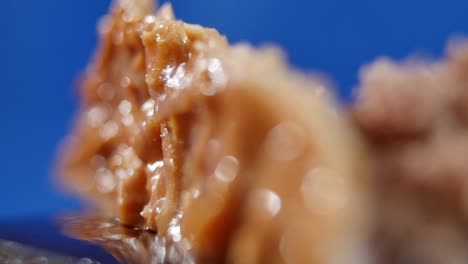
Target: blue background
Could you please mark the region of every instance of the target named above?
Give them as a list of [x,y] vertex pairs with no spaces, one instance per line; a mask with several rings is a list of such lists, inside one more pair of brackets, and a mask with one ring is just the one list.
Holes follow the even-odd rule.
[[[51,169],[56,145],[66,132],[76,105],[72,86],[77,75],[89,60],[96,43],[95,25],[98,18],[106,12],[109,1],[98,0],[2,0],[0,4],[0,115],[0,220],[50,213],[77,206],[77,202],[58,193],[51,183]],[[468,1],[395,0],[391,1],[365,0],[307,0],[301,1],[255,0],[173,0],[176,16],[189,22],[217,28],[233,42],[245,40],[256,44],[275,43],[285,49],[293,65],[306,71],[317,70],[333,77],[339,92],[345,98],[349,96],[351,88],[357,84],[357,73],[360,66],[371,61],[380,55],[387,55],[394,58],[402,58],[413,52],[433,57],[440,56],[449,37],[468,33]]]

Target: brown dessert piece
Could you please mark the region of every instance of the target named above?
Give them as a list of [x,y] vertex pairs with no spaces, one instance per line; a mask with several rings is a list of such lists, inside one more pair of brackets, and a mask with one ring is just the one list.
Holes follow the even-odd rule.
[[468,77],[468,45],[457,44],[448,49],[446,59],[438,63],[415,61],[396,63],[386,59],[379,60],[363,70],[357,100],[352,116],[372,147],[376,168],[375,174],[377,202],[377,247],[380,258],[379,263],[466,263],[468,259],[468,235],[467,231],[468,217]]
[[368,252],[365,245],[368,194],[365,157],[357,137],[326,94],[322,85],[290,71],[277,51],[272,49],[257,50],[245,45],[229,46],[224,37],[213,30],[175,20],[169,6],[162,7],[157,14],[152,14],[151,1],[122,1],[115,1],[110,13],[100,24],[101,43],[94,60],[85,73],[81,88],[81,107],[72,133],[67,140],[60,163],[68,188],[95,203],[99,209],[117,217],[122,224],[155,230],[159,238],[190,253],[194,261],[208,263],[365,263]]

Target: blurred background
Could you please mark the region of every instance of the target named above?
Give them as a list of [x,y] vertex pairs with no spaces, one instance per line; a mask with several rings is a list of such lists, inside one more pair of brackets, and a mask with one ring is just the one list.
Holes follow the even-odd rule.
[[[49,214],[79,206],[78,202],[59,193],[51,183],[51,174],[56,147],[69,128],[70,122],[77,105],[73,91],[76,77],[88,62],[96,43],[96,23],[99,17],[105,13],[109,4],[109,0],[2,0],[0,20],[0,87],[1,91],[0,156],[0,220]],[[468,35],[468,1],[402,0],[385,1],[373,0],[293,0],[289,1],[279,0],[173,0],[173,5],[177,17],[188,22],[216,28],[232,42],[247,41],[257,45],[264,43],[275,43],[285,50],[292,65],[305,71],[319,71],[334,79],[339,94],[345,100],[350,98],[352,88],[357,84],[359,67],[384,54],[398,60],[414,53],[434,58],[439,57],[443,52],[445,44],[450,37]]]

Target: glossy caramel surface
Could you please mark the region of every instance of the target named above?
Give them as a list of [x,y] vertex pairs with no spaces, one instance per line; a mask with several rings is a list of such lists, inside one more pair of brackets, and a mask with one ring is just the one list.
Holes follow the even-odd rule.
[[67,184],[71,190],[94,202],[100,210],[118,218],[121,224],[154,230],[159,238],[188,252],[194,261],[206,263],[366,263],[368,253],[366,249],[367,184],[366,159],[358,138],[332,102],[322,84],[290,71],[277,50],[269,48],[257,50],[245,45],[229,46],[225,38],[215,31],[175,20],[169,6],[163,6],[155,15],[146,1],[116,1],[110,13],[100,23],[101,44],[93,61],[85,73],[81,88],[81,108],[76,118],[74,129],[67,141],[60,164]]

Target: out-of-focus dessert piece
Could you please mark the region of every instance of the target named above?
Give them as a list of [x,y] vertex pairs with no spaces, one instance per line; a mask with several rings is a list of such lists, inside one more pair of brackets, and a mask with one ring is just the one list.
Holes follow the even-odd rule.
[[116,1],[109,14],[100,24],[101,43],[93,62],[86,71],[81,88],[81,105],[72,134],[68,138],[60,163],[66,184],[71,190],[92,201],[101,209],[119,218],[122,224],[155,230],[164,243],[184,249],[193,256],[192,260],[204,263],[365,263],[369,253],[366,249],[368,206],[368,185],[366,159],[358,138],[333,104],[322,85],[288,70],[278,51],[270,49],[256,50],[244,45],[229,47],[224,37],[212,30],[174,20],[170,6],[164,6],[154,15],[149,1]]
[[450,47],[446,57],[442,62],[432,63],[412,60],[404,63],[396,63],[386,59],[379,60],[363,70],[356,104],[353,110],[353,118],[371,145],[376,164],[375,174],[377,202],[377,248],[381,258],[379,263],[465,263],[468,259],[468,234],[466,229],[468,222],[468,79],[468,45],[459,43]]

